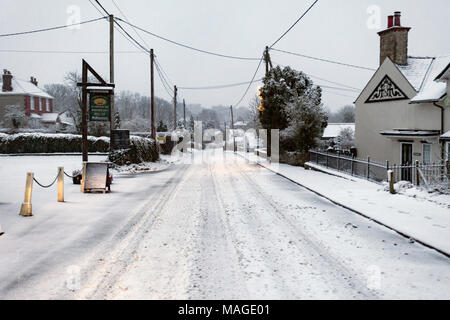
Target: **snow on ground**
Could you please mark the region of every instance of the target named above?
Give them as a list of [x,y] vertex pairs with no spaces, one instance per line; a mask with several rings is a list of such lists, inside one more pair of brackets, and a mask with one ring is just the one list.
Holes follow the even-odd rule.
[[[324,173],[284,164],[271,164],[259,157],[258,161],[263,165],[337,202],[357,211],[409,236],[439,249],[450,254],[450,199],[449,195],[431,194],[427,195],[424,191],[415,189],[402,189],[399,194],[391,195],[385,185],[375,183],[343,173],[321,167],[319,169],[330,174]],[[240,153],[254,161],[258,159],[252,154]],[[310,166],[318,166],[313,163],[309,163]]]
[[[0,299],[230,299],[418,299],[449,299],[450,267],[448,258],[419,244],[410,242],[396,233],[354,213],[336,205],[273,173],[229,152],[225,153],[208,150],[189,154],[198,160],[192,164],[166,157],[171,165],[160,171],[135,174],[117,172],[110,194],[83,194],[66,179],[66,203],[57,203],[55,187],[45,190],[35,186],[33,193],[33,217],[25,218],[18,215],[23,196],[26,172],[33,169],[37,178],[48,184],[53,178],[57,167],[63,165],[69,172],[81,166],[80,156],[20,157],[0,157],[0,221],[6,232],[0,239]],[[323,182],[322,173],[306,171],[305,180],[315,178],[320,186]],[[101,161],[106,157],[90,157],[91,161]]]

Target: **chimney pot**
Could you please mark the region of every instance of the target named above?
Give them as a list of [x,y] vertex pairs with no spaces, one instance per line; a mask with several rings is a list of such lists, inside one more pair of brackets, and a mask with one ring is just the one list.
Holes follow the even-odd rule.
[[401,26],[401,13],[400,11],[396,11],[394,14],[394,26]]
[[387,28],[389,28],[393,27],[394,16],[393,15],[389,15],[388,18],[388,24]]
[[13,91],[12,84],[12,76],[10,72],[5,69],[4,68],[3,80],[2,91],[5,92],[9,92]]

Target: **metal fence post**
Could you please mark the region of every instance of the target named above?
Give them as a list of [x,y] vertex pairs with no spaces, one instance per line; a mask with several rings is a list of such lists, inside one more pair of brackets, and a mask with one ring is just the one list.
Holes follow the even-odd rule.
[[340,170],[340,151],[338,151],[337,160],[337,169],[339,173]]
[[388,173],[390,170],[390,164],[388,160],[386,160],[386,170],[388,174],[387,175],[388,183],[389,181],[389,173]]
[[368,157],[367,160],[367,180],[370,180],[370,157]]
[[354,173],[354,160],[355,156],[353,155],[352,154],[351,165],[351,174],[353,177]]
[[328,169],[329,164],[328,155],[328,149],[326,152],[326,166]]

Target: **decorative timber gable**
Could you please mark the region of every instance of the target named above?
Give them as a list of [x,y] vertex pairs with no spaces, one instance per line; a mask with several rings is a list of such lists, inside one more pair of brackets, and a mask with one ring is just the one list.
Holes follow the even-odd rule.
[[391,79],[387,74],[381,81],[366,101],[366,103],[382,102],[387,101],[398,100],[409,99],[406,95]]

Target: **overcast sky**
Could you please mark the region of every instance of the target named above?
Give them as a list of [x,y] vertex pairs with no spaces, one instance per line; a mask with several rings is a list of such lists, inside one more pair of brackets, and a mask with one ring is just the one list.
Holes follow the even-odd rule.
[[[402,25],[412,27],[409,40],[409,55],[437,56],[450,54],[450,24],[448,19],[450,12],[450,1],[446,0],[319,0],[315,7],[274,47],[284,50],[374,68],[379,66],[379,39],[377,29],[369,28],[367,22],[372,16],[366,12],[371,5],[378,5],[381,15],[381,28],[385,29],[387,16],[397,10],[402,12]],[[311,4],[314,0],[225,0],[114,0],[126,16],[135,24],[170,39],[202,49],[230,55],[253,57],[260,57],[265,46],[273,43]],[[248,81],[252,78],[258,62],[233,60],[210,56],[186,49],[142,33],[142,37],[155,51],[161,64],[172,82],[180,87],[210,86]],[[80,7],[81,21],[99,17],[99,13],[88,0],[42,0],[38,1],[20,0],[0,0],[0,33],[17,32],[66,24],[71,15],[67,11],[72,4]],[[40,85],[62,81],[66,72],[81,69],[81,59],[84,58],[106,78],[109,74],[108,54],[16,53],[0,52],[0,68],[10,70],[17,78],[28,79],[32,75],[38,79]],[[109,45],[109,29],[107,21],[100,21],[85,25],[78,30],[62,30],[0,39],[0,50],[108,51]],[[275,64],[287,65],[317,77],[359,88],[363,88],[373,72],[320,62],[272,51],[272,59]],[[117,53],[116,58],[115,79],[118,90],[130,90],[149,95],[150,85],[148,56],[141,53]],[[198,103],[206,106],[235,104],[245,91],[246,86],[225,89],[197,91],[179,90],[179,99],[185,98],[188,103]],[[323,96],[323,103],[332,110],[353,102],[359,93],[326,89]],[[128,41],[116,32],[116,51],[138,51]],[[100,0],[106,9],[119,17],[123,17],[111,0]],[[166,99],[171,99],[157,79],[156,95]],[[256,92],[258,84],[254,84],[241,104],[245,106]],[[316,83],[332,86],[337,86],[315,78]],[[260,68],[258,78],[263,77],[264,67]],[[129,32],[141,41],[132,30],[128,28]]]

